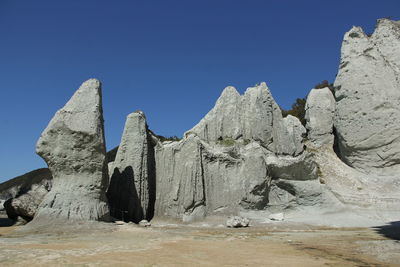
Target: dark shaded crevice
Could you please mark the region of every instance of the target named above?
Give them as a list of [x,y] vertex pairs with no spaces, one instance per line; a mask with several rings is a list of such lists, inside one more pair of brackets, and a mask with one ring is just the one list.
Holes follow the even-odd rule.
[[339,144],[338,135],[337,131],[335,127],[333,127],[332,133],[334,136],[334,138],[333,149],[338,158],[341,159],[340,148]]
[[133,170],[131,166],[126,167],[122,172],[116,167],[111,177],[110,184],[109,188],[107,192],[107,196],[109,203],[110,211],[110,215],[115,218],[127,222],[132,221],[136,223],[143,219],[143,212],[142,212],[140,200],[138,196],[134,181]]
[[155,209],[156,193],[156,171],[155,150],[155,145],[156,145],[153,141],[153,139],[148,129],[147,132],[147,141],[148,147],[147,160],[148,186],[149,202],[148,204],[146,220],[150,221],[154,216]]
[[154,217],[154,213],[156,196],[155,147],[155,143],[149,131],[147,131],[147,138],[145,146],[147,153],[143,153],[141,161],[142,166],[146,168],[144,172],[148,176],[140,178],[142,181],[135,181],[135,175],[132,166],[127,167],[121,172],[118,168],[114,168],[114,172],[111,176],[110,183],[107,193],[107,197],[109,202],[110,211],[110,215],[115,218],[127,222],[139,223],[141,220],[145,219],[149,221]]

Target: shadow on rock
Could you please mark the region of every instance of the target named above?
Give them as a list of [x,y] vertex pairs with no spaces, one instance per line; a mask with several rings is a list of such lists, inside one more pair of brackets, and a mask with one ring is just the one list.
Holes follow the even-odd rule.
[[0,227],[7,227],[11,226],[15,224],[15,221],[12,220],[8,218],[0,218]]
[[388,224],[381,226],[379,226],[373,227],[374,230],[381,235],[394,240],[400,240],[400,221],[394,221],[396,222],[391,222]]
[[144,218],[139,197],[135,186],[133,169],[129,165],[122,173],[116,168],[111,178],[109,189],[107,195],[109,201],[110,209],[110,215],[115,218],[122,220],[126,222],[132,221],[136,223],[140,221]]

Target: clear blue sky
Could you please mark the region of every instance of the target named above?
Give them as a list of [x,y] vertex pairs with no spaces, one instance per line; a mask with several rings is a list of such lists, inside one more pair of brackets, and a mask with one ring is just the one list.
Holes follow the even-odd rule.
[[354,25],[362,26],[367,32],[372,32],[377,18],[390,16],[399,20],[400,0],[315,0],[309,1],[269,0],[144,0],[138,1],[62,0],[0,0],[0,182],[34,169],[46,166],[44,161],[34,153],[35,144],[42,131],[57,110],[63,106],[82,82],[91,77],[99,78],[103,83],[103,96],[106,137],[108,149],[118,145],[127,114],[139,109],[145,111],[150,128],[162,136],[181,135],[197,123],[212,107],[224,87],[233,84],[241,93],[248,87],[262,81],[266,81],[276,101],[287,109],[297,97],[304,97],[315,84],[325,79],[332,81],[337,73],[342,35]]

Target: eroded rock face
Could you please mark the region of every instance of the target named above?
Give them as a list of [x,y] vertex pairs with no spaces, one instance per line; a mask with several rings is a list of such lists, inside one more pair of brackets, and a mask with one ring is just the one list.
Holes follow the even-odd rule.
[[108,175],[106,163],[106,154],[104,136],[101,94],[101,83],[95,79],[90,79],[82,84],[65,106],[56,113],[39,139],[36,146],[36,152],[46,161],[53,176],[53,186],[40,205],[34,221],[42,219],[47,221],[56,219],[65,220],[99,220],[108,216],[108,207],[105,193],[108,183]]
[[155,214],[159,216],[169,216],[182,219],[186,222],[201,219],[208,215],[217,214],[226,214],[238,211],[240,207],[257,209],[262,208],[266,205],[268,187],[270,179],[265,161],[262,152],[263,148],[256,144],[252,145],[233,144],[229,146],[220,145],[212,146],[204,142],[197,135],[191,134],[179,142],[160,145],[156,148],[156,164],[157,190]]
[[306,126],[308,130],[308,138],[313,144],[317,146],[325,145],[333,145],[334,141],[333,128],[333,122],[335,113],[335,109],[336,103],[333,94],[328,87],[320,89],[312,89],[309,94],[307,98],[306,107],[305,105],[306,112],[305,116],[306,122]]
[[373,34],[369,38],[360,27],[353,27],[344,37],[341,54],[341,62],[338,75],[335,84],[336,90],[335,95],[337,103],[336,108],[335,127],[338,134],[338,141],[341,157],[347,164],[363,171],[381,173],[398,173],[400,164],[400,140],[399,136],[400,126],[400,23],[384,19],[379,21]]
[[111,180],[109,189],[107,193],[110,205],[110,212],[113,217],[127,221],[132,221],[137,223],[144,219],[149,220],[153,217],[155,194],[155,170],[154,147],[152,138],[148,130],[144,114],[140,111],[128,115],[126,122],[124,131],[120,145],[117,152],[115,160],[112,164]]
[[0,187],[0,197],[2,198],[7,215],[11,219],[16,220],[20,217],[29,222],[35,215],[38,207],[46,194],[50,191],[52,184],[52,176],[50,172],[46,167],[41,169],[35,170],[1,184]]
[[291,126],[288,131],[288,124],[294,123],[290,117],[285,124],[279,107],[274,100],[266,84],[264,82],[257,86],[248,88],[243,96],[238,93],[235,88],[230,86],[224,89],[223,93],[217,101],[215,106],[199,123],[185,134],[194,133],[207,143],[211,143],[228,138],[235,140],[241,139],[257,141],[270,150],[278,154],[298,156],[303,150],[301,142],[302,138],[297,136],[293,136],[293,134],[298,134],[303,131],[292,131]]

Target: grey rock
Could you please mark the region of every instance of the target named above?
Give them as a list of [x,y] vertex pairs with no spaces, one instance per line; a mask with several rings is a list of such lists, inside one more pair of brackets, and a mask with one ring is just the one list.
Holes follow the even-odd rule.
[[304,127],[301,123],[299,119],[291,115],[289,115],[283,119],[284,124],[286,129],[287,143],[286,141],[287,152],[283,154],[290,154],[288,155],[296,156],[302,153],[304,149],[303,137],[306,133],[306,129]]
[[18,220],[23,217],[23,221],[30,221],[34,216],[40,203],[51,188],[52,184],[52,177],[50,172],[46,167],[41,169],[35,170],[23,175],[10,180],[1,184],[0,185],[0,196],[4,205],[5,210],[9,218],[14,220]]
[[296,156],[302,152],[301,137],[302,130],[298,127],[294,132],[291,126],[298,123],[290,118],[284,122],[280,109],[273,98],[266,84],[264,82],[259,85],[247,89],[244,95],[240,95],[235,88],[230,86],[225,89],[216,103],[214,108],[195,126],[184,135],[195,133],[202,140],[208,143],[214,143],[220,140],[228,138],[235,140],[241,139],[246,140],[253,140],[258,142],[272,151],[278,154],[283,154]]
[[142,220],[139,222],[139,226],[146,227],[150,227],[151,225],[152,224],[148,221],[146,220]]
[[341,158],[349,165],[365,172],[395,174],[400,170],[400,140],[399,136],[400,126],[400,40],[399,23],[385,19],[379,21],[373,34],[369,38],[360,27],[353,27],[344,37],[341,53],[341,62],[335,83],[336,113],[334,124],[338,135],[338,142]]
[[206,216],[214,214],[224,214],[236,212],[242,207],[259,209],[266,206],[268,187],[270,179],[263,155],[265,149],[256,143],[247,145],[237,144],[227,147],[220,145],[210,145],[204,142],[196,135],[191,134],[179,142],[174,142],[156,147],[156,171],[157,191],[155,211],[156,216],[169,216],[182,219],[185,223],[202,219]]
[[308,138],[315,146],[328,145],[333,145],[334,141],[333,128],[333,122],[335,113],[335,109],[336,103],[333,94],[328,87],[320,89],[312,89],[308,95],[306,104],[305,108],[306,112],[305,117],[306,121],[306,125],[308,132]]
[[247,227],[249,226],[250,220],[247,218],[236,216],[232,216],[231,218],[230,216],[226,222],[226,226],[230,228],[234,228]]
[[98,220],[105,219],[109,214],[105,191],[108,185],[108,177],[104,136],[101,94],[101,83],[95,79],[90,79],[82,84],[65,106],[56,113],[39,139],[36,146],[36,152],[46,161],[53,176],[53,186],[51,190],[45,197],[33,221],[35,222],[57,220]]
[[[36,214],[37,209],[47,193],[51,189],[52,183],[52,174],[48,168],[41,168],[11,179],[5,182],[0,184],[0,212],[5,212],[4,203],[9,200],[9,205],[8,214],[14,218],[17,216],[25,216],[24,221],[29,221],[33,218],[33,214]],[[117,147],[107,152],[107,159],[112,161],[107,163],[110,169],[115,158],[115,155],[118,147]],[[29,212],[21,210],[24,213],[20,213],[15,209],[21,209],[23,206],[29,206]],[[15,198],[21,199],[16,201],[13,200],[13,203],[20,203],[14,208],[10,200]],[[32,189],[39,189],[40,192],[34,194]],[[41,190],[43,186],[45,190]],[[28,197],[23,195],[28,194]],[[22,203],[19,201],[24,200]]]
[[27,192],[33,184],[41,183],[42,180],[47,180],[50,184],[52,177],[50,171],[46,168],[42,168],[40,169],[34,170],[20,176],[11,179],[0,184],[0,201],[4,202],[9,199],[17,196],[23,194],[23,192]]
[[140,111],[128,115],[120,145],[117,152],[115,160],[112,165],[112,173],[110,185],[107,194],[109,200],[111,216],[120,219],[137,223],[144,219],[151,220],[153,215],[155,196],[155,168],[154,147],[152,138],[149,133],[144,114]]
[[284,219],[284,214],[282,213],[276,213],[269,215],[269,219],[275,221],[283,221]]

